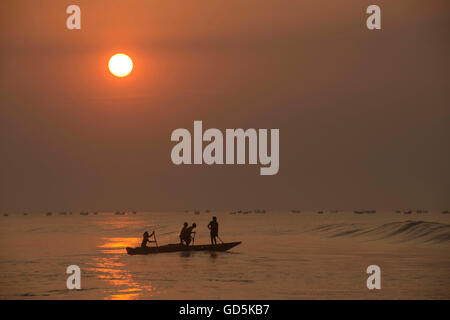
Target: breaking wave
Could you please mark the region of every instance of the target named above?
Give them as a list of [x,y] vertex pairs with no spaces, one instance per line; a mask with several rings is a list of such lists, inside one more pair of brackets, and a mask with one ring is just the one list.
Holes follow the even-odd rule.
[[440,243],[450,241],[450,225],[436,222],[416,221],[409,221],[387,223],[376,226],[369,226],[362,224],[347,224],[343,223],[339,224],[330,224],[322,225],[311,230],[313,231],[323,233],[332,238],[343,237],[366,237],[372,240],[389,239],[400,242],[413,241]]

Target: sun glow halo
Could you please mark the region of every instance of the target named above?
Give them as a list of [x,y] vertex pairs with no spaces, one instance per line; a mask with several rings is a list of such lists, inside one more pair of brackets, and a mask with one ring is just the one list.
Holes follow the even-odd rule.
[[114,76],[119,77],[124,77],[128,75],[129,75],[133,68],[133,62],[129,56],[125,54],[121,53],[117,53],[112,56],[109,61],[108,66],[110,71]]

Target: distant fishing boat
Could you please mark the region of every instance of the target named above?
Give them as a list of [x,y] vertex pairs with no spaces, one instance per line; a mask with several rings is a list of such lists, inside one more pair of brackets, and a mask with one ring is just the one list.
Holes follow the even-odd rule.
[[321,210],[321,211],[316,212],[319,214],[323,214],[325,212]]
[[23,215],[26,216],[29,214],[25,212],[24,211]]
[[4,214],[2,215],[4,216],[8,216],[8,214],[6,213]]
[[137,247],[135,248],[127,247],[126,250],[129,255],[141,255],[161,253],[178,252],[203,251],[226,251],[242,243],[241,241],[235,242],[226,243],[211,245],[194,245],[188,246],[180,244],[170,244],[162,246],[150,247]]
[[450,212],[449,210],[444,210],[446,211],[442,211],[442,214],[449,214]]
[[87,216],[89,213],[90,212],[80,212],[80,215]]
[[46,214],[47,216],[51,216],[52,214],[52,212],[47,212]]
[[118,211],[114,213],[117,215],[125,215],[125,212],[122,212]]
[[196,211],[198,210],[194,211],[195,216],[196,215],[199,215],[200,213],[200,211]]
[[412,210],[406,210],[408,211],[404,211],[404,214],[412,214]]
[[301,211],[299,210],[291,210],[292,213],[301,213]]

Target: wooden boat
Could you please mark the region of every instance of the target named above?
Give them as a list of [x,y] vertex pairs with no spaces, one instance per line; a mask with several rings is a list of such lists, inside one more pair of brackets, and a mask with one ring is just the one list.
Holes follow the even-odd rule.
[[196,251],[226,251],[242,243],[240,240],[239,242],[235,242],[225,243],[213,245],[192,245],[188,246],[179,244],[170,244],[162,246],[150,247],[137,247],[135,248],[127,247],[126,250],[129,255],[139,255],[161,253],[175,252]]

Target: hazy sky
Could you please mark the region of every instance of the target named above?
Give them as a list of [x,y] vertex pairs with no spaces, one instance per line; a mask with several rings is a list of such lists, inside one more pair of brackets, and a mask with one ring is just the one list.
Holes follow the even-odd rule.
[[[60,210],[163,210],[193,208],[226,209],[241,208],[292,209],[397,209],[409,208],[448,209],[450,205],[450,81],[449,2],[433,0],[362,1],[310,0],[268,0],[116,1],[108,0],[70,1],[43,1],[1,0],[1,21],[0,208],[2,212]],[[259,166],[175,166],[170,159],[170,133],[177,128],[192,128],[194,120],[202,120],[204,128],[280,128],[280,172],[274,176],[259,176]],[[128,53],[136,66],[130,76],[122,79],[114,78],[107,69],[108,58],[117,51]],[[382,31],[368,31],[365,25],[366,7],[376,3],[382,8]],[[66,6],[79,4],[82,11],[82,30],[66,30]]]

